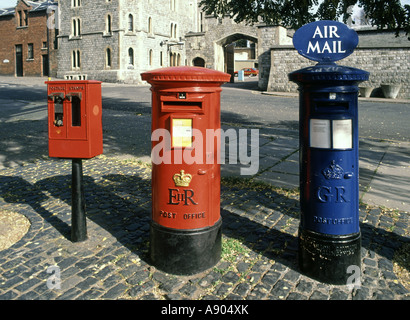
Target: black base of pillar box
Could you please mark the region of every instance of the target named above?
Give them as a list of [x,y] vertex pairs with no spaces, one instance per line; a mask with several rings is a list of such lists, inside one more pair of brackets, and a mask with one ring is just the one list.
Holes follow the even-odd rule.
[[199,229],[189,230],[181,230],[166,228],[152,221],[150,229],[150,256],[152,264],[158,269],[167,273],[178,275],[191,275],[199,273],[212,267],[217,264],[221,257],[221,231],[222,221],[221,219],[213,226]]
[[324,283],[346,285],[349,277],[353,274],[347,270],[349,266],[357,266],[360,270],[361,262],[361,232],[348,235],[336,235],[338,236],[320,234],[312,231],[304,230],[299,228],[299,266],[303,274]]

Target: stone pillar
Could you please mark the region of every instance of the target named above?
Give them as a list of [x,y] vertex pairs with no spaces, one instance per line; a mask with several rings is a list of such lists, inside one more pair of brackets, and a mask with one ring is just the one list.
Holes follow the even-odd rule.
[[271,63],[270,49],[272,46],[277,44],[277,31],[278,26],[274,26],[260,25],[258,28],[258,55],[259,81],[258,86],[261,91],[266,91],[268,86]]

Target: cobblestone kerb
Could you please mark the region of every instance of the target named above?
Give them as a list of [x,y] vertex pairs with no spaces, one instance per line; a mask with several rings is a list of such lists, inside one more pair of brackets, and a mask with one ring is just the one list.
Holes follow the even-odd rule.
[[[256,188],[237,183],[232,179],[222,185],[221,205],[223,222],[223,253],[221,261],[213,268],[193,276],[176,276],[163,273],[151,266],[148,257],[148,248],[151,195],[150,167],[134,161],[126,161],[101,156],[83,162],[85,195],[86,201],[88,240],[78,243],[70,242],[71,196],[71,160],[41,160],[22,166],[0,170],[0,206],[4,209],[24,214],[31,222],[31,228],[24,237],[10,248],[0,252],[0,300],[30,299],[51,300],[109,299],[170,300],[194,299],[233,300],[275,300],[282,299],[293,300],[308,299],[353,300],[410,299],[410,293],[400,282],[393,270],[393,254],[409,241],[409,213],[393,211],[362,205],[359,209],[362,235],[362,259],[361,284],[359,288],[350,289],[346,286],[327,285],[311,279],[300,273],[297,264],[297,231],[299,224],[299,201],[297,193],[264,186]],[[50,288],[50,277],[55,275],[53,265],[58,267],[61,284],[60,288]]]

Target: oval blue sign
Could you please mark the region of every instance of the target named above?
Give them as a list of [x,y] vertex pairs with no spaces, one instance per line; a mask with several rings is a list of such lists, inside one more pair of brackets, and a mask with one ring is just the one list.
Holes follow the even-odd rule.
[[298,53],[307,58],[316,61],[321,62],[338,61],[352,54],[358,44],[359,40],[357,33],[352,29],[346,25],[340,22],[328,20],[323,20],[310,23],[303,26],[296,31],[293,37],[293,44]]

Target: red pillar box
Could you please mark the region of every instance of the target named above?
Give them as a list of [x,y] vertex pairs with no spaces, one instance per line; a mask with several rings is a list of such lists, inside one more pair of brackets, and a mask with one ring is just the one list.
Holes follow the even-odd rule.
[[91,158],[103,153],[102,120],[101,81],[85,80],[77,81],[71,80],[69,81],[48,81],[44,82],[48,85],[48,117],[49,139],[49,156],[60,158],[79,158],[86,159]]
[[221,85],[231,79],[229,74],[198,67],[169,67],[142,73],[142,78],[152,85],[152,216],[150,234],[150,254],[152,262],[157,268],[169,273],[185,275],[194,274],[210,268],[219,261],[221,252],[220,181],[220,111],[220,99]]

